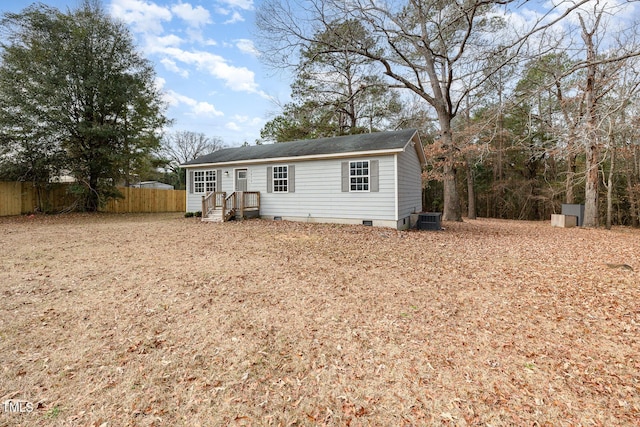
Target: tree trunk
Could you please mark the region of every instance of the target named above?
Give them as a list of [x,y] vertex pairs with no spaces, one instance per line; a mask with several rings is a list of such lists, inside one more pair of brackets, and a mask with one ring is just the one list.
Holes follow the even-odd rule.
[[498,132],[497,139],[498,143],[497,156],[497,168],[496,175],[493,179],[497,181],[502,181],[504,175],[503,166],[503,157],[504,143],[503,139],[504,123],[503,106],[502,95],[502,91],[498,88],[499,109],[498,118]]
[[444,167],[443,181],[444,189],[444,206],[443,221],[462,221],[460,203],[456,185],[456,170],[453,166],[450,161],[447,161]]
[[438,113],[441,132],[442,144],[445,151],[445,157],[443,171],[444,205],[442,220],[447,221],[462,221],[460,201],[456,183],[456,176],[455,159],[456,157],[450,125],[451,121],[451,117],[446,112]]
[[88,178],[88,188],[86,188],[86,191],[84,203],[84,210],[88,212],[97,212],[99,205],[99,198],[97,189],[98,187],[98,181],[97,174],[94,170],[89,170],[90,175]]
[[632,159],[632,165],[627,170],[627,192],[629,199],[629,215],[631,218],[631,226],[637,227],[640,219],[640,208],[636,190],[638,183],[638,161],[638,147],[636,146],[631,147],[632,153],[631,155]]
[[611,229],[612,224],[613,206],[613,181],[615,162],[615,148],[613,145],[611,148],[611,161],[610,168],[608,176],[607,185],[607,207],[606,228],[607,230]]
[[629,200],[630,210],[629,214],[631,217],[631,224],[634,228],[638,226],[639,209],[635,189],[635,185],[638,181],[638,176],[636,164],[637,152],[638,151],[637,147],[633,147],[633,165],[629,174],[627,181],[627,189]]
[[[472,164],[472,155],[468,153],[466,157],[466,168],[467,190],[467,215],[469,219],[477,219],[476,199],[475,194],[474,172]],[[466,99],[466,106],[465,113],[466,127],[471,129],[471,118],[470,113],[471,109],[470,104],[470,95]]]
[[629,204],[630,206],[629,213],[631,221],[631,225],[634,227],[638,227],[638,214],[637,203],[633,186],[631,180],[628,180],[627,190],[629,199]]
[[598,227],[598,185],[599,181],[598,150],[596,143],[590,144],[588,142],[586,149],[586,172],[585,195],[585,209],[583,225],[585,227]]
[[576,171],[576,155],[569,153],[567,161],[567,172],[565,184],[566,194],[565,203],[570,204],[575,204],[574,184],[574,180]]
[[470,160],[467,160],[466,164],[467,168],[467,181],[468,203],[468,219],[476,219],[477,217],[475,198],[474,178],[473,169]]
[[585,43],[586,49],[586,81],[585,90],[586,112],[586,133],[585,137],[586,171],[585,196],[585,209],[583,226],[588,227],[598,227],[598,199],[599,167],[598,163],[599,157],[599,144],[597,132],[597,119],[595,86],[596,74],[596,55],[593,38],[594,34],[598,27],[600,18],[602,14],[600,13],[595,22],[591,31],[588,31],[582,17],[578,14],[582,28],[582,37]]

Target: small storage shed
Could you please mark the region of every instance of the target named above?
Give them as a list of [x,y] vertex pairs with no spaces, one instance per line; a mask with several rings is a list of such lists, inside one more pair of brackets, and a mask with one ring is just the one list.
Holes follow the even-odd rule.
[[[235,208],[250,195],[253,207],[258,199],[260,217],[298,221],[373,225],[401,229],[410,228],[410,214],[422,212],[422,172],[426,159],[418,132],[414,129],[345,136],[225,149],[203,156],[182,165],[187,171],[187,211],[203,211],[203,220],[217,218],[220,199],[227,198],[226,206]],[[214,200],[203,208],[203,198]],[[223,207],[221,219],[228,214]]]
[[151,188],[156,189],[171,190],[175,189],[173,185],[167,184],[157,181],[144,181],[134,184],[132,184],[131,187],[138,188]]

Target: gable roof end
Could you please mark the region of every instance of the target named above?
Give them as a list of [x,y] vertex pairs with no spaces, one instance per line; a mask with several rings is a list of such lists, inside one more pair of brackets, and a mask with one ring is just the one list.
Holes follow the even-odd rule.
[[413,136],[410,142],[411,142],[412,146],[414,146],[418,155],[419,160],[420,164],[424,167],[426,164],[426,154],[418,132],[416,131]]

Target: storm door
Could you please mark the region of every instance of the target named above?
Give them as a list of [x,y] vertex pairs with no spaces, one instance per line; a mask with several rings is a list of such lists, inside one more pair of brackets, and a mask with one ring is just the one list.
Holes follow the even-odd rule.
[[247,191],[247,169],[236,169],[235,172],[235,191]]

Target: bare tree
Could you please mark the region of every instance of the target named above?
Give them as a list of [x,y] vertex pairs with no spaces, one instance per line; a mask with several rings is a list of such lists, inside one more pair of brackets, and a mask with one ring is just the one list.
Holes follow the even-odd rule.
[[177,131],[164,136],[161,142],[161,146],[156,155],[164,161],[167,169],[171,171],[170,175],[174,175],[170,178],[177,188],[184,188],[186,180],[186,175],[185,171],[180,165],[203,155],[209,154],[225,147],[224,143],[220,138],[214,137],[208,137],[204,134],[190,131]]
[[[598,196],[599,172],[602,160],[603,140],[608,140],[606,112],[601,105],[605,97],[613,87],[611,74],[612,64],[619,70],[625,62],[640,55],[640,48],[636,42],[634,33],[629,33],[629,38],[621,43],[620,39],[616,40],[617,46],[611,45],[606,53],[598,53],[599,44],[606,38],[607,26],[603,22],[603,18],[621,12],[619,8],[595,1],[591,10],[578,13],[582,39],[584,43],[585,59],[582,65],[586,71],[583,90],[585,102],[584,129],[583,133],[585,154],[586,158],[585,203],[584,226],[591,227],[597,227],[599,222],[598,207]],[[615,150],[610,150],[613,164]]]
[[[459,148],[453,143],[451,121],[456,116],[466,96],[477,89],[497,69],[512,61],[530,36],[556,23],[587,0],[573,2],[552,20],[546,14],[520,37],[514,33],[515,40],[506,44],[508,32],[504,30],[504,21],[496,9],[500,5],[517,4],[509,0],[457,0],[409,0],[403,3],[375,0],[265,0],[258,9],[257,22],[264,59],[275,68],[295,67],[299,52],[312,44],[325,53],[342,52],[367,58],[379,67],[379,73],[397,87],[408,89],[420,97],[435,110],[440,128],[439,140],[443,153],[442,178],[444,186],[444,220],[461,220],[461,206],[456,184],[456,170],[461,159]],[[321,39],[318,35],[330,33],[335,24],[349,19],[360,22],[369,34],[367,38],[348,38],[336,32],[335,37]],[[503,57],[503,61],[493,61],[497,57]]]
[[174,171],[178,169],[180,165],[203,155],[209,154],[225,147],[222,139],[215,137],[207,137],[205,134],[188,131],[178,131],[165,136],[162,141],[160,155],[168,160],[170,168]]
[[596,108],[597,103],[596,88],[596,74],[597,70],[596,55],[596,47],[594,43],[594,36],[599,27],[603,12],[602,10],[595,10],[593,22],[588,25],[585,21],[582,14],[578,14],[582,32],[582,37],[585,44],[586,56],[586,75],[584,92],[585,96],[586,117],[585,126],[586,181],[585,186],[585,209],[583,226],[598,226],[598,184],[599,180],[598,159],[600,148],[599,136],[597,132],[597,123],[598,119]]
[[[608,64],[606,73],[612,89],[607,98],[603,101],[601,111],[602,118],[601,122],[606,122],[604,126],[607,130],[605,139],[603,160],[608,158],[609,170],[605,177],[604,161],[602,165],[602,180],[607,191],[606,212],[606,228],[610,229],[613,223],[613,209],[614,189],[620,160],[624,161],[630,152],[637,148],[634,139],[637,132],[630,117],[637,117],[638,97],[640,93],[640,77],[635,69],[640,63],[640,58],[631,58],[627,61]],[[628,198],[633,222],[634,200],[634,194],[629,185],[634,179],[633,173],[622,174],[627,181]]]
[[[565,191],[567,203],[574,203],[574,182],[578,179],[583,179],[585,184],[585,214],[583,226],[594,227],[598,225],[599,207],[599,175],[608,154],[611,163],[615,166],[615,149],[610,129],[611,113],[620,107],[611,98],[617,98],[611,94],[617,83],[617,76],[640,52],[637,40],[637,24],[624,21],[625,5],[591,0],[580,5],[571,11],[577,19],[564,21],[542,37],[528,69],[527,79],[530,84],[522,94],[523,102],[534,106],[536,95],[539,100],[547,96],[548,111],[544,111],[539,101],[534,120],[556,137],[555,152],[566,159]],[[583,171],[577,171],[577,159],[581,152],[584,157],[585,165]],[[613,171],[609,177],[614,178]],[[604,151],[609,146],[613,147]]]

